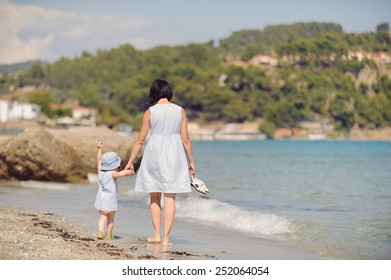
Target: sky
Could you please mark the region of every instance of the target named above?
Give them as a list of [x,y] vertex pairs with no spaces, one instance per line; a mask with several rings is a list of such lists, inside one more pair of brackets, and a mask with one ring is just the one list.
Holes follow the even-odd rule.
[[391,0],[235,0],[110,0],[0,0],[0,64],[9,64],[32,60],[42,60],[53,62],[63,57],[74,58],[87,51],[93,54],[98,50],[107,50],[128,43],[140,51],[163,45],[175,46],[193,43],[204,43],[214,40],[216,44],[222,39],[229,37],[232,32],[248,29],[262,29],[269,25],[282,24],[291,24],[297,22],[331,22],[340,24],[345,32],[374,32],[378,23],[391,22]]

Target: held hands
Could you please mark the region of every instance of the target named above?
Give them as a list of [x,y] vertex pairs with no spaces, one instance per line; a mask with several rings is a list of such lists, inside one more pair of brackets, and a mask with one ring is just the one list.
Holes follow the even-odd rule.
[[103,147],[103,143],[100,141],[99,143],[98,141],[97,148],[100,149]]
[[121,176],[131,176],[135,174],[135,173],[134,169],[133,164],[131,168],[128,168],[128,164],[121,172],[120,170]]
[[120,172],[123,172],[125,176],[131,176],[135,174],[135,173],[133,170],[129,170],[125,169]]
[[124,169],[125,170],[129,170],[131,173],[128,175],[134,175],[135,173],[134,169],[134,165],[130,162],[128,162],[128,163]]

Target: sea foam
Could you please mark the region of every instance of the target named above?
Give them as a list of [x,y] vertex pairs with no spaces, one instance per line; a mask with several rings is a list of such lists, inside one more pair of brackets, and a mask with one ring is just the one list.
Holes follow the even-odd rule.
[[276,236],[281,234],[294,232],[294,227],[288,219],[274,214],[264,213],[253,211],[245,210],[233,205],[213,199],[208,199],[197,197],[189,197],[177,200],[177,209],[176,216],[182,218],[186,218],[196,220],[204,223],[221,226],[238,231],[266,236]]
[[30,180],[28,181],[22,181],[20,184],[22,187],[35,189],[54,190],[68,190],[70,185],[61,183],[46,182]]

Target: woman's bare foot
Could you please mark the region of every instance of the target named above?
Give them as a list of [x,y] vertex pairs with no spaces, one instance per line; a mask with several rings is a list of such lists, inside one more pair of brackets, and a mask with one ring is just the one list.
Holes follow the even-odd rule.
[[160,243],[161,241],[160,237],[153,236],[151,237],[150,237],[147,239],[149,243]]
[[162,243],[163,246],[172,246],[173,244],[168,240],[164,241]]

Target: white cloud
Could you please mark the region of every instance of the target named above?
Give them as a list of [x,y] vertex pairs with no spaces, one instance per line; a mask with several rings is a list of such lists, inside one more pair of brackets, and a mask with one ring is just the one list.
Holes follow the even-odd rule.
[[126,17],[102,16],[92,16],[84,14],[68,13],[54,9],[48,9],[31,5],[18,5],[7,0],[0,0],[0,45],[0,64],[7,64],[29,60],[38,59],[49,60],[53,61],[61,56],[70,56],[79,55],[83,50],[94,51],[97,49],[105,49],[114,47],[124,43],[129,43],[138,48],[142,49],[148,47],[147,40],[145,37],[146,31],[158,22],[156,22],[139,19],[134,19]]
[[22,41],[17,37],[8,38],[6,48],[1,48],[0,57],[0,63],[5,64],[9,64],[23,61],[40,59],[46,57],[50,54],[50,46],[53,41],[53,35],[50,34],[44,37],[36,37],[32,38],[27,41]]

